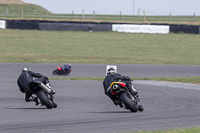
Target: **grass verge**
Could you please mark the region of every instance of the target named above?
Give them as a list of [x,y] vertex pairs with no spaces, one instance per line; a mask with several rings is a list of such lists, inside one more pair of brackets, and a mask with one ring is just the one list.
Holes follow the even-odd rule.
[[122,133],[200,133],[200,129],[197,125],[196,127],[192,128],[177,129],[166,130],[152,131],[144,131],[130,132],[119,132]]
[[[188,83],[199,84],[200,82],[200,77],[141,77],[139,78],[135,77],[130,78],[133,80],[149,80],[162,81],[177,82]],[[103,81],[105,77],[50,77],[51,80],[92,80]]]
[[111,32],[96,32],[92,33],[88,32],[70,31],[53,31],[19,30],[0,30],[0,62],[23,63],[61,63],[65,62],[74,63],[87,63],[120,64],[168,64],[191,65],[200,65],[200,49],[199,45],[200,39],[200,35],[192,34],[173,34],[173,33],[162,35],[164,34],[134,34]]

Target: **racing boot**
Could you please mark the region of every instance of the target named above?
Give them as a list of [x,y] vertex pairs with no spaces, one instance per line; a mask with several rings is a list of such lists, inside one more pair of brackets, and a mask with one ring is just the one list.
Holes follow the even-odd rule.
[[49,83],[46,84],[46,85],[50,90],[51,88],[51,92],[53,96],[56,92],[53,90],[52,89]]
[[119,105],[122,109],[124,107],[121,102],[122,101],[119,101]]
[[113,102],[116,106],[119,105],[122,109],[123,107],[122,103],[118,100],[114,100]]
[[32,95],[29,99],[29,103],[30,101],[33,102],[33,100],[36,104],[37,106],[39,103],[38,98],[33,96]]
[[34,97],[33,100],[36,104],[35,103],[36,106],[40,104],[39,103],[38,97]]
[[34,98],[35,97],[31,96],[26,100],[26,102],[30,102],[31,101],[32,102]]
[[116,106],[119,105],[119,100],[113,96],[109,94],[108,95],[113,102]]
[[114,100],[113,102],[116,106],[119,105],[119,101],[118,100]]

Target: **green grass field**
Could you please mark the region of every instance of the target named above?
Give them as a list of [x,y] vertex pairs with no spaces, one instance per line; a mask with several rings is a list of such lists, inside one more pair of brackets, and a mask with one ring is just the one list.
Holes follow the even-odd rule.
[[22,9],[24,13],[27,14],[46,14],[47,12],[50,13],[49,11],[38,5],[28,4],[0,4],[0,16],[3,15],[1,16],[18,15],[20,16],[22,12]]
[[[177,82],[187,83],[200,84],[200,77],[139,77],[141,78],[135,77],[131,77],[132,80],[149,80],[162,81]],[[103,81],[105,77],[77,77],[67,76],[65,77],[50,77],[51,80],[92,80]]]
[[179,129],[167,130],[153,131],[145,131],[131,132],[118,132],[121,133],[200,133],[200,128],[198,127],[193,127],[195,128],[191,128]]
[[0,62],[17,62],[24,63],[22,62],[41,63],[63,63],[67,62],[74,63],[103,63],[132,64],[168,64],[191,65],[200,65],[200,49],[199,45],[200,39],[200,35],[196,34],[172,34],[174,33],[166,34],[132,34],[112,32],[95,32],[63,31],[59,31],[15,30],[0,30]]

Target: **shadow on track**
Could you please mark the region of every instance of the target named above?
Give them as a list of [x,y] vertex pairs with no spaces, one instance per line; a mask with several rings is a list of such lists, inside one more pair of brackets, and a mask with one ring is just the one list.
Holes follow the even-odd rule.
[[22,110],[26,109],[26,110],[39,109],[39,110],[44,109],[48,109],[46,108],[41,108],[37,107],[39,108],[3,108],[6,109],[17,109]]
[[91,113],[134,113],[136,112],[124,111],[104,111],[100,112],[88,112]]

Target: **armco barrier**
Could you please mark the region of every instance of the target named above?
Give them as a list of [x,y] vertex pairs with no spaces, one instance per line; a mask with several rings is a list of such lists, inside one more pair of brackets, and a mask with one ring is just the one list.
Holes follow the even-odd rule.
[[68,31],[93,31],[91,32],[100,31],[112,31],[112,24],[108,23],[98,23],[80,22],[56,21],[46,21],[28,20],[7,20],[7,28],[10,29],[21,29],[44,30],[51,30]]
[[66,31],[79,31],[77,30],[82,31],[88,31],[88,29],[87,24],[79,24],[63,23],[39,23],[39,29],[42,30],[51,30]]
[[112,29],[112,25],[110,24],[95,24],[79,23],[39,23],[39,29],[42,30],[52,30],[67,31],[88,31],[92,32],[99,31],[111,31]]
[[170,32],[177,33],[188,33],[199,34],[200,33],[199,30],[199,26],[185,25],[170,25]]
[[[53,30],[72,31],[95,31],[112,31],[112,25],[115,24],[126,24],[124,23],[108,23],[100,22],[102,23],[90,22],[81,22],[63,21],[49,21],[31,20],[6,20],[6,28],[11,29],[23,29],[42,30]],[[200,34],[200,26],[188,25],[177,25],[159,24],[154,23],[152,24],[140,24],[143,25],[168,25],[169,27],[169,32],[178,33],[185,33]]]
[[95,31],[93,32],[99,31],[97,32],[102,31],[112,31],[112,24],[89,24],[88,28],[89,26],[89,31]]
[[39,22],[38,21],[34,21],[20,20],[7,20],[7,29],[26,29],[35,30],[39,30]]

